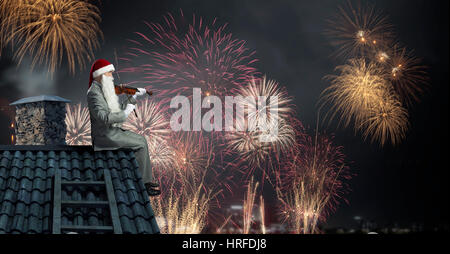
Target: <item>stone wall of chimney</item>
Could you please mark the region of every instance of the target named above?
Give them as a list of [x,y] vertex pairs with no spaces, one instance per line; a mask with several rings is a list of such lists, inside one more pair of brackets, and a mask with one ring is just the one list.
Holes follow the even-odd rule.
[[66,115],[66,107],[64,102],[46,101],[41,101],[17,105],[16,106],[15,128],[16,136],[16,145],[65,145],[66,129],[65,119]]

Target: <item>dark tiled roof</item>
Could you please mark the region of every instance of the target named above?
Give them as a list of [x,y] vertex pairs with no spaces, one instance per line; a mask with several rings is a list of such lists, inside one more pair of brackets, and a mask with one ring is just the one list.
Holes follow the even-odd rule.
[[[0,147],[0,233],[51,233],[52,227],[52,193],[53,175],[56,170],[61,170],[61,177],[63,181],[103,181],[103,170],[109,168],[118,209],[120,221],[123,233],[159,233],[159,229],[139,172],[133,151],[124,151],[126,150],[94,152],[91,147],[75,147],[51,148],[43,146],[27,146],[15,148],[11,146],[7,149]],[[61,223],[67,225],[82,225],[97,226],[112,225],[108,209],[96,208],[63,208]],[[97,186],[86,187],[68,186],[62,192],[62,199],[67,200],[84,200],[93,201],[106,199],[106,193]]]

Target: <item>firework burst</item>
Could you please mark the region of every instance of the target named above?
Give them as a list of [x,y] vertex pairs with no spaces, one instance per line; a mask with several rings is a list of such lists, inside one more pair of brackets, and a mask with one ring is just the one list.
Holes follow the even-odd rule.
[[123,125],[123,127],[136,133],[146,137],[151,141],[157,143],[167,142],[169,138],[171,131],[169,127],[169,123],[168,118],[164,112],[166,112],[166,108],[161,104],[148,99],[138,101],[136,108],[136,115],[131,113],[127,120]]
[[18,8],[19,8],[24,4],[26,3],[26,0],[0,0],[0,32],[1,30],[0,37],[0,55],[1,57],[3,47],[4,47],[8,38],[12,33],[14,31],[15,31],[17,26],[16,22],[13,22],[14,18],[14,13],[16,13]]
[[428,81],[428,77],[426,71],[426,67],[420,64],[420,59],[413,57],[412,52],[408,52],[405,48],[395,45],[392,51],[392,57],[389,59],[387,67],[387,78],[391,81],[393,88],[403,103],[410,106],[415,101],[419,101],[419,94],[422,94],[426,88],[426,85]]
[[377,62],[382,63],[380,64],[387,63],[389,61],[391,56],[390,56],[386,50],[380,50],[376,51],[376,52],[374,57]]
[[147,136],[146,138],[148,144],[149,152],[149,156],[152,166],[154,170],[160,172],[154,174],[164,175],[166,172],[171,171],[175,164],[176,160],[174,156],[175,155],[174,148],[170,146],[168,141],[158,142],[154,140],[150,140]]
[[334,212],[342,196],[347,190],[347,186],[344,181],[351,178],[347,167],[344,163],[344,156],[341,151],[343,148],[334,146],[331,139],[323,135],[316,134],[315,140],[308,136],[299,143],[297,151],[293,159],[287,162],[285,170],[280,173],[280,177],[276,188],[278,197],[281,202],[281,213],[286,220],[296,233],[317,233],[317,225],[319,221],[324,221],[331,212]]
[[151,199],[153,209],[155,210],[155,214],[160,220],[158,221],[161,233],[170,234],[197,234],[201,233],[206,224],[206,220],[208,213],[211,197],[210,193],[203,191],[204,187],[201,183],[193,192],[187,191],[182,194],[184,195],[176,195],[175,192],[170,192],[169,196],[165,198]]
[[368,110],[372,105],[376,105],[386,93],[385,91],[389,89],[389,84],[384,78],[384,69],[375,62],[368,62],[364,59],[350,59],[347,64],[336,67],[336,70],[340,72],[340,75],[331,75],[326,77],[331,80],[331,85],[323,91],[321,101],[324,104],[329,103],[333,104],[330,111],[333,112],[330,116],[330,120],[336,117],[336,113],[341,113],[341,117],[340,122],[346,127],[350,124],[352,120],[355,120],[358,126],[363,119],[367,118]]
[[[287,91],[274,80],[268,80],[265,75],[262,79],[257,80],[253,79],[245,86],[240,87],[237,91],[237,95],[243,97],[239,100],[238,104],[243,107],[247,106],[256,110],[248,115],[249,119],[254,118],[258,122],[258,118],[269,114],[270,118],[271,107],[276,110],[279,119],[288,119],[290,115],[293,111],[291,102],[292,98],[287,95]],[[246,99],[250,96],[250,100]],[[260,97],[264,97],[261,100]]]
[[66,56],[71,73],[75,73],[75,68],[78,62],[80,67],[84,67],[86,63],[93,59],[93,52],[99,45],[97,36],[102,34],[99,28],[100,15],[97,7],[85,1],[66,0],[62,1],[58,0],[23,0],[19,1],[4,1],[6,7],[2,5],[2,14],[10,15],[2,21],[2,28],[6,28],[6,31],[11,31],[5,43],[14,42],[21,42],[17,49],[15,56],[20,63],[24,57],[28,54],[34,55],[32,65],[44,63],[49,65],[49,71],[53,73],[61,62],[64,54]]
[[87,107],[82,107],[81,104],[71,106],[66,104],[66,118],[65,120],[67,132],[66,137],[66,143],[69,145],[91,145],[91,125],[90,120],[89,111]]
[[160,175],[167,170],[171,170],[175,162],[173,148],[169,145],[169,141],[171,133],[169,126],[169,122],[166,113],[165,113],[167,109],[160,103],[155,102],[149,99],[147,99],[138,101],[136,109],[136,115],[132,113],[122,127],[145,137],[147,141],[149,152],[149,154],[154,171],[160,171]]
[[175,168],[176,177],[180,179],[182,183],[191,183],[195,184],[201,182],[205,176],[214,158],[212,151],[211,142],[203,136],[201,132],[177,132],[173,137],[171,146],[174,148]]
[[[290,104],[291,99],[287,95],[286,91],[280,88],[276,81],[268,80],[265,77],[257,82],[253,80],[245,87],[241,87],[238,91],[239,98],[237,105],[244,110],[242,112],[236,111],[235,125],[233,131],[230,131],[225,134],[225,139],[227,143],[227,149],[238,153],[241,159],[249,164],[251,170],[258,166],[260,169],[264,162],[268,160],[271,155],[278,155],[290,149],[295,142],[295,130],[289,122],[291,118],[290,116],[293,111]],[[276,115],[271,114],[272,109],[276,111]],[[252,170],[247,173],[251,174]]]
[[370,6],[362,6],[359,3],[355,8],[350,2],[345,6],[340,6],[338,15],[332,19],[328,20],[329,25],[325,32],[330,38],[333,45],[337,47],[336,56],[341,56],[345,57],[352,56],[359,56],[363,55],[369,51],[385,46],[392,41],[393,37],[394,37],[393,28],[387,21],[387,17],[383,15]]
[[333,104],[327,115],[332,112],[330,119],[334,118],[337,114],[341,114],[340,122],[347,126],[353,121],[355,122],[355,130],[363,133],[364,138],[371,137],[372,142],[377,141],[383,146],[388,140],[395,145],[405,138],[408,122],[408,112],[404,107],[411,106],[413,102],[419,101],[419,96],[426,88],[428,77],[425,70],[425,66],[421,65],[419,60],[398,43],[394,43],[394,39],[392,26],[387,23],[387,19],[371,7],[362,7],[358,5],[356,9],[348,2],[347,10],[340,7],[340,16],[330,23],[330,28],[326,33],[331,36],[335,45],[339,46],[338,55],[351,56],[347,64],[336,67],[340,74],[339,76],[329,76],[332,85],[325,90],[321,99],[324,104],[329,102]]
[[[249,131],[235,131],[226,133],[225,137],[227,140],[227,149],[235,152],[239,155],[240,159],[248,163],[251,169],[257,167],[261,168],[264,162],[268,160],[268,156],[271,156],[273,151],[277,156],[282,152],[289,150],[290,146],[295,142],[295,130],[287,123],[283,120],[279,120],[278,125],[267,123],[266,126],[266,130],[262,131],[261,130]],[[241,120],[236,120],[236,124],[240,124]],[[275,128],[277,128],[278,133],[275,135]],[[251,174],[251,170],[248,174]]]
[[332,104],[330,111],[326,114],[332,119],[335,118],[338,113],[340,113],[340,121],[346,128],[353,120],[356,131],[362,131],[365,137],[372,135],[371,141],[378,140],[382,146],[389,140],[394,144],[398,144],[400,140],[404,138],[408,123],[407,112],[395,95],[392,89],[392,84],[386,79],[385,70],[378,64],[374,62],[368,62],[364,59],[350,59],[348,64],[336,67],[341,74],[337,76],[329,76],[332,85],[323,91],[321,101],[323,106],[328,103]]
[[371,137],[372,142],[378,141],[382,147],[389,140],[393,146],[401,142],[405,138],[408,127],[408,112],[402,105],[400,101],[395,98],[393,98],[391,94],[386,94],[380,102],[376,105],[374,105],[368,109],[368,116],[361,124],[360,130],[363,130],[363,134],[364,138]]
[[151,203],[155,208],[155,213],[161,218],[163,225],[161,232],[166,233],[200,233],[208,221],[208,216],[213,205],[211,201],[216,199],[216,195],[220,192],[219,187],[219,181],[224,181],[224,179],[216,177],[215,172],[211,169],[211,165],[214,161],[213,148],[209,139],[203,136],[201,132],[174,132],[168,144],[171,149],[174,162],[171,169],[162,173],[158,172],[157,176],[161,184],[163,192],[159,199]]
[[226,32],[226,25],[216,27],[216,18],[211,24],[207,24],[202,18],[197,18],[194,14],[191,23],[186,18],[181,10],[178,23],[171,13],[164,17],[164,23],[145,23],[150,31],[148,35],[137,32],[138,39],[129,41],[134,45],[129,48],[129,52],[122,58],[128,66],[120,72],[136,72],[143,73],[145,77],[142,82],[150,84],[159,89],[171,89],[170,94],[195,87],[200,87],[205,95],[224,95],[232,88],[247,83],[251,77],[258,74],[252,65],[257,61],[254,57],[254,52],[250,52],[245,46],[245,41],[234,39],[231,34]]

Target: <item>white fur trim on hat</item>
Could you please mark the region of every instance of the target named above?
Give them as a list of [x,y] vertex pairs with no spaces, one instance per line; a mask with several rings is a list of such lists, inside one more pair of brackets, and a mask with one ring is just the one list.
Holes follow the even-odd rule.
[[93,78],[97,78],[97,77],[101,76],[101,75],[111,71],[115,71],[113,64],[111,64],[106,66],[105,66],[93,72]]

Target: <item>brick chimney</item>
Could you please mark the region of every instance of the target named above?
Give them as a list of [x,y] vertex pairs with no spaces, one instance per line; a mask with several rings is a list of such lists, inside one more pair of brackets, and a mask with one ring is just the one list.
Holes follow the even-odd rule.
[[66,103],[70,102],[69,100],[56,96],[41,95],[41,96],[30,97],[21,99],[10,104],[12,106],[16,107],[15,125],[16,141],[16,145],[65,145],[66,129],[65,119],[66,115]]

